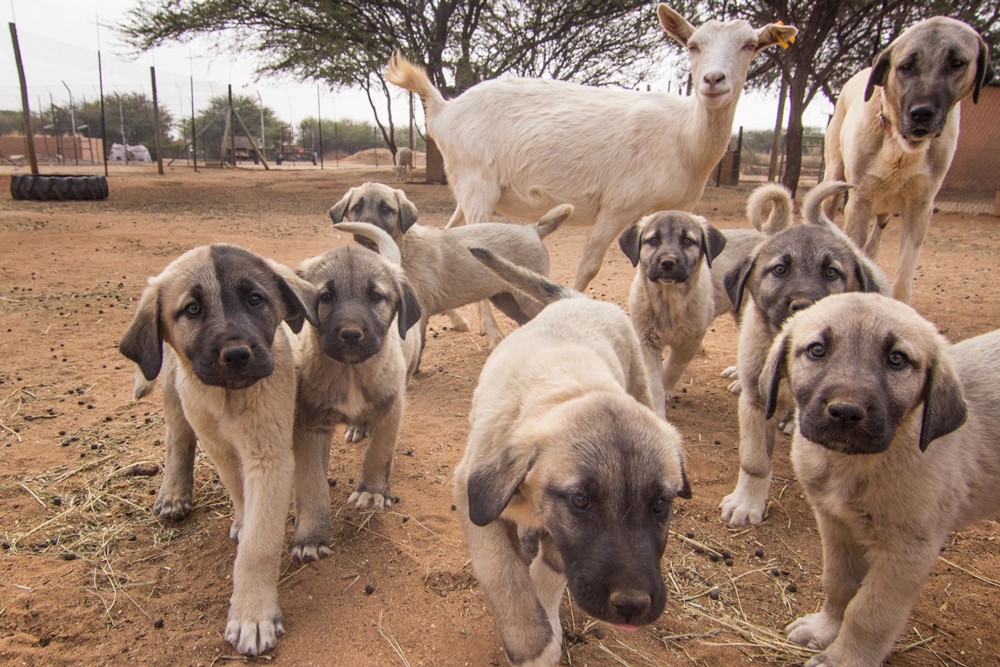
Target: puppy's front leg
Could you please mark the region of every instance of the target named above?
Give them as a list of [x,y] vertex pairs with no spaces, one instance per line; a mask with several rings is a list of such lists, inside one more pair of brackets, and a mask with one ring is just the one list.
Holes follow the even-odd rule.
[[720,505],[723,520],[732,526],[762,523],[772,475],[772,454],[776,431],[776,420],[766,420],[763,407],[759,402],[752,399],[754,392],[745,387],[739,397],[739,425],[740,435],[739,448],[740,468],[737,485],[733,492],[725,497]]
[[289,548],[290,557],[305,562],[317,560],[330,555],[331,529],[329,486],[327,480],[331,434],[331,429],[305,426],[297,418],[293,436],[295,493],[295,526]]
[[[475,526],[468,517],[467,500],[462,503],[460,518],[470,550],[472,566],[488,605],[495,618],[507,659],[513,665],[521,667],[549,667],[558,664],[561,654],[561,634],[554,633],[548,612],[539,599],[529,568],[521,554],[516,526],[509,521],[498,519],[483,527]],[[541,581],[551,584],[552,578],[547,566],[542,564],[537,574]],[[552,606],[551,599],[555,592],[555,586],[546,585],[548,602]],[[536,557],[536,562],[543,559],[541,552]],[[558,604],[554,611],[558,623]]]
[[284,630],[278,599],[277,586],[285,520],[290,502],[294,472],[294,460],[291,447],[274,447],[265,457],[248,456],[242,461],[246,503],[245,518],[233,571],[233,588],[225,639],[242,654],[257,655],[272,649]]
[[363,508],[370,505],[376,508],[388,508],[391,504],[390,479],[395,449],[402,421],[404,400],[402,390],[378,419],[370,423],[369,440],[362,468],[361,480],[357,488],[349,498],[348,503]]
[[661,350],[648,340],[643,342],[642,350],[645,373],[648,379],[651,404],[655,412],[662,418],[666,419],[665,410],[666,396],[664,391]]
[[823,547],[823,586],[826,597],[821,611],[798,618],[784,628],[789,639],[796,644],[822,650],[833,642],[839,632],[847,605],[855,595],[867,571],[867,564],[862,550],[850,533],[848,526],[829,513],[816,508],[815,512]]
[[[842,624],[835,640],[822,652],[806,663],[806,667],[835,666],[855,666],[860,667],[880,665],[891,651],[895,639],[904,628],[914,601],[937,559],[945,535],[928,535],[926,531],[911,527],[910,531],[886,531],[897,533],[891,538],[887,537],[884,543],[868,550],[869,568],[857,592],[847,605]],[[904,534],[914,536],[907,539]]]
[[153,509],[155,514],[161,517],[176,520],[184,519],[192,510],[192,503],[196,446],[197,439],[194,431],[184,415],[180,398],[175,385],[175,373],[173,364],[168,364],[165,370],[163,382],[164,418],[166,423],[164,473],[160,488]]
[[667,359],[663,362],[662,377],[662,383],[666,400],[670,400],[673,396],[677,383],[696,354],[700,350],[704,334],[704,330],[701,334],[693,337],[676,345],[671,344]]

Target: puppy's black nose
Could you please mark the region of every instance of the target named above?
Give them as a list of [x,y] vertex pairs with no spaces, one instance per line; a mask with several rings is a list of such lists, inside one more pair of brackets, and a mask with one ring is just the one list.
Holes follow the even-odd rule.
[[866,412],[863,406],[854,403],[846,402],[832,402],[826,406],[826,412],[830,420],[848,425],[858,423],[864,419]]
[[224,363],[228,366],[238,368],[246,365],[253,357],[251,349],[245,345],[234,345],[222,349],[220,355]]
[[345,344],[354,345],[358,344],[364,338],[364,333],[362,329],[358,327],[344,327],[339,330],[338,335]]
[[613,591],[609,597],[611,603],[617,612],[626,619],[633,619],[645,613],[651,607],[651,598],[649,594],[638,591]]
[[912,122],[918,124],[927,124],[933,120],[935,113],[934,107],[927,105],[923,105],[921,106],[913,107],[910,111],[909,115]]
[[813,300],[803,299],[794,299],[789,305],[789,311],[792,313],[796,313],[807,308],[813,304]]
[[675,266],[676,262],[672,260],[668,259],[662,259],[659,264],[661,270],[666,271],[671,271]]

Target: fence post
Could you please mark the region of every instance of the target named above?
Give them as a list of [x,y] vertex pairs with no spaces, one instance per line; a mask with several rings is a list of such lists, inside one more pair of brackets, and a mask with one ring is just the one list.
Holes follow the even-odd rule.
[[159,112],[155,68],[151,66],[150,68],[152,92],[154,119],[154,145],[157,155],[157,169],[159,175],[164,175],[160,135],[160,116]]
[[16,64],[19,77],[22,105],[22,117],[23,129],[25,133],[26,151],[29,161],[31,174],[39,174],[33,139],[33,132],[31,126],[27,87],[15,24],[10,21],[9,28],[12,40]]

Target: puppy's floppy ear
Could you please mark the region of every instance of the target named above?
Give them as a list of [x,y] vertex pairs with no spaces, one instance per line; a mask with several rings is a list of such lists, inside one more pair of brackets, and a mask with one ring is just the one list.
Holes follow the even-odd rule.
[[417,208],[406,196],[404,190],[396,189],[395,191],[399,208],[399,219],[400,231],[404,233],[417,222],[418,214]]
[[871,97],[874,91],[875,86],[885,86],[891,62],[891,54],[892,46],[890,45],[881,51],[874,60],[868,81],[867,82],[864,94],[864,101],[868,101]]
[[706,260],[707,266],[711,268],[713,260],[724,250],[727,240],[723,233],[706,222],[702,219],[702,251]]
[[305,320],[314,326],[319,327],[318,304],[318,298],[316,288],[309,282],[286,266],[271,260],[266,260],[269,267],[274,271],[275,279],[285,307],[284,321],[286,321],[293,332],[298,333],[302,328]]
[[144,377],[151,382],[159,375],[163,359],[163,341],[160,323],[160,284],[151,281],[144,291],[142,295],[132,322],[119,343],[119,351],[138,365]]
[[724,285],[728,296],[734,308],[734,312],[739,314],[743,300],[747,279],[755,267],[756,257],[751,258],[745,258],[724,276]]
[[932,441],[957,429],[964,423],[967,417],[967,408],[958,378],[948,362],[938,354],[929,363],[922,395],[924,408],[922,418],[919,445],[921,451],[925,451]]
[[499,517],[533,466],[537,455],[536,451],[533,447],[527,456],[517,456],[515,448],[504,447],[498,452],[476,463],[468,478],[467,489],[470,519],[476,526],[485,526]]
[[335,204],[329,209],[329,215],[333,223],[336,224],[343,220],[352,196],[354,192],[354,188],[352,188]]
[[856,277],[859,283],[861,292],[872,293],[882,293],[885,288],[884,284],[885,282],[884,278],[877,275],[879,270],[870,263],[857,255],[855,259],[856,265]]
[[625,229],[618,239],[618,243],[622,251],[629,260],[633,267],[637,266],[640,258],[640,225],[637,223]]
[[994,77],[994,72],[989,57],[989,49],[985,41],[980,36],[979,41],[979,49],[976,61],[975,83],[972,96],[974,103],[978,103],[980,92],[983,86],[989,83]]
[[399,334],[401,338],[405,339],[406,333],[413,325],[420,321],[422,315],[422,311],[414,291],[410,283],[404,278],[398,279],[399,293],[399,298],[396,315]]
[[677,497],[688,500],[692,499],[693,496],[686,470],[687,466],[686,467],[685,455],[679,455],[680,461],[679,460],[682,485],[677,493]]
[[781,380],[787,375],[790,334],[786,325],[784,332],[779,335],[772,344],[758,380],[758,390],[765,407],[765,419],[772,418],[776,410],[780,384]]

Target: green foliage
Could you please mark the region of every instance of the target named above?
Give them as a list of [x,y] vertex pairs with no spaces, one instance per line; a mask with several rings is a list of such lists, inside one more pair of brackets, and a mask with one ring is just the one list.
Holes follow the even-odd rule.
[[[143,93],[112,93],[105,96],[105,117],[107,138],[105,150],[110,150],[111,143],[122,143],[123,132],[129,145],[144,144],[154,160],[157,159],[155,148],[155,121],[152,100]],[[76,106],[75,113],[77,127],[86,124],[92,137],[99,137],[101,133],[101,105],[99,100],[86,100]],[[162,106],[159,111],[161,148],[166,146],[171,142],[170,131],[174,125],[173,115]],[[59,131],[68,132],[70,127],[69,109],[64,107],[56,107],[56,115]],[[51,115],[46,124],[52,124]],[[36,126],[34,131],[39,132],[40,128]]]
[[[280,149],[284,139],[287,144],[288,132],[285,125],[270,107],[261,107],[258,99],[248,95],[233,95],[233,106],[236,112],[260,147],[268,158]],[[196,143],[199,158],[214,160],[220,159],[229,101],[228,95],[219,95],[210,99],[207,106],[195,117],[195,130],[198,134]],[[192,139],[191,118],[184,118],[180,124],[182,137],[188,142]],[[238,137],[246,136],[238,122],[235,121],[234,133]],[[260,146],[260,131],[262,113],[264,125],[264,145]],[[237,140],[237,147],[241,146],[241,141]]]
[[[344,155],[356,153],[363,150],[384,147],[383,138],[375,125],[371,123],[352,120],[339,120],[323,119],[321,124],[322,132],[322,145],[325,153]],[[315,117],[307,117],[298,124],[298,136],[302,146],[310,150],[319,151],[320,142],[316,130],[317,126]],[[404,127],[395,131],[397,146],[409,146],[409,127]],[[416,150],[422,151],[426,150],[424,139],[417,133],[414,144]]]

